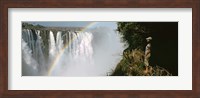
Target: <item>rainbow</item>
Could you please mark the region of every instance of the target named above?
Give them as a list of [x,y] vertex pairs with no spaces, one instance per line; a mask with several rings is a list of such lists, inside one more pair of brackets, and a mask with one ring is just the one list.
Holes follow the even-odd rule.
[[76,34],[78,34],[77,36],[72,38],[69,42],[64,45],[64,46],[55,57],[55,58],[50,65],[49,69],[48,70],[47,74],[49,77],[52,73],[52,72],[56,66],[58,62],[64,53],[65,51],[68,47],[70,45],[74,42],[75,39],[76,41],[78,35],[88,29],[89,28],[97,24],[97,22],[92,22],[89,24],[84,28],[80,31],[81,32]]

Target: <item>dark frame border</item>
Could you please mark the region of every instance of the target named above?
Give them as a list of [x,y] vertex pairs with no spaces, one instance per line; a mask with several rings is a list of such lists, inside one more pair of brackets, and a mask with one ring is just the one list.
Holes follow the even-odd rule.
[[[200,46],[199,48],[200,40],[200,14],[199,16],[200,8],[200,0],[101,0],[46,0],[1,0],[0,3],[0,98],[64,98],[68,97],[73,98],[82,98],[80,97],[88,98],[107,98],[105,97],[112,98],[152,98],[200,98],[200,61],[199,63],[200,56],[199,52]],[[8,8],[192,8],[192,65],[192,90],[180,90],[176,91],[172,90],[154,90],[150,91],[146,90],[128,90],[124,91],[120,90],[89,90],[85,91],[77,90],[67,90],[69,91],[62,90],[58,91],[54,90],[50,91],[46,90],[42,91],[38,90],[35,91],[31,90],[21,90],[23,91],[15,90],[8,90]]]

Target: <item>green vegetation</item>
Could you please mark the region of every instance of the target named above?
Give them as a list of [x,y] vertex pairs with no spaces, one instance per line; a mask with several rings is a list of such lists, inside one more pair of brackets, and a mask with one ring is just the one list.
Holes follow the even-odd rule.
[[122,35],[122,39],[126,44],[128,46],[127,49],[124,50],[122,59],[118,64],[114,71],[112,72],[111,76],[167,76],[171,75],[167,70],[163,68],[158,66],[153,66],[155,67],[150,66],[148,67],[149,71],[150,72],[146,73],[144,72],[145,68],[144,59],[144,54],[146,43],[147,45],[146,39],[149,35],[149,30],[147,30],[145,26],[141,23],[133,22],[118,22],[118,27],[117,31]]
[[136,50],[130,51],[128,51],[124,52],[124,54],[122,59],[119,64],[118,64],[116,68],[112,74],[112,75],[117,76],[130,76],[135,75],[133,76],[139,75],[143,74],[142,73],[141,69],[142,71],[144,68],[144,64],[143,60],[144,56],[144,52],[140,50],[134,49]]
[[31,24],[27,23],[22,23],[22,28],[25,29],[38,29],[36,30],[41,29],[46,28],[43,26],[38,24],[36,25]]
[[165,69],[159,66],[149,66],[149,71],[148,73],[144,73],[145,68],[144,59],[144,52],[142,50],[134,49],[136,50],[128,51],[124,52],[124,54],[122,60],[120,61],[115,69],[111,75],[112,76],[171,76],[172,74],[170,73]]
[[118,22],[118,29],[117,29],[122,36],[122,40],[128,45],[128,48],[126,49],[130,50],[135,49],[139,49],[144,50],[144,48],[146,43],[145,36],[147,33],[145,31],[145,27],[140,25],[139,23],[133,22]]

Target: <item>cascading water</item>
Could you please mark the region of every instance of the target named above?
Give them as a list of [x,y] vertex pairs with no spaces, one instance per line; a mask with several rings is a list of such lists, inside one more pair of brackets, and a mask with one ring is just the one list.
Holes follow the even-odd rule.
[[52,60],[53,60],[55,55],[56,55],[57,50],[56,49],[56,45],[54,36],[52,31],[50,31],[49,40],[49,59]]
[[[22,41],[22,56],[23,66],[27,65],[33,68],[30,70],[34,69],[33,70],[38,73],[33,73],[36,74],[41,74],[45,72],[43,71],[47,68],[46,63],[46,59],[45,61],[43,51],[41,46],[42,44],[41,37],[39,36],[40,32],[41,31],[33,31],[36,33],[34,33],[30,30],[23,30],[22,37],[23,38]],[[31,76],[31,73],[30,74]]]
[[49,30],[50,31],[46,31],[32,30],[24,29],[22,33],[22,71],[22,76],[37,75],[44,75],[67,76],[105,76],[115,68],[121,57],[120,56],[123,50],[123,45],[120,41],[120,37],[114,31],[108,30],[99,30],[83,31],[85,32],[79,31],[74,32],[70,31],[58,31],[54,32]]
[[61,36],[63,36],[61,34],[63,33],[59,31],[57,32],[56,43],[57,47],[57,51],[60,51],[63,47],[63,41]]

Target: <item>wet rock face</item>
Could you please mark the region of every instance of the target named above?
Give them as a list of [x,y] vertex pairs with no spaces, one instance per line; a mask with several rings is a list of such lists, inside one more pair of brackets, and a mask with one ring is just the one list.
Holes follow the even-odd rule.
[[41,30],[40,33],[41,31],[40,35],[42,39],[43,43],[42,41],[43,44],[42,49],[43,47],[44,51],[45,58],[48,58],[49,54],[48,50],[49,52],[49,47],[48,49],[49,45],[49,32],[51,31],[47,30]]

